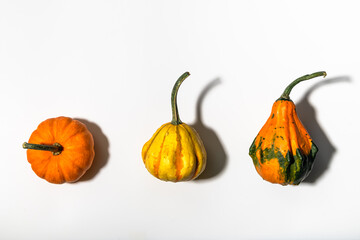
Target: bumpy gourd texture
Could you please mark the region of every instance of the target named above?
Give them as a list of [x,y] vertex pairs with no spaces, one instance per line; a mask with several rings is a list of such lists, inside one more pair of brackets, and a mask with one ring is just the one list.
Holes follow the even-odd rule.
[[294,103],[290,100],[277,100],[274,104],[269,118],[251,145],[249,153],[253,160],[256,170],[263,179],[273,183],[278,183],[284,185],[290,184],[295,185],[299,184],[308,175],[312,168],[315,156],[318,150],[297,115]]
[[58,184],[66,182],[75,182],[89,169],[92,164],[95,153],[93,137],[84,124],[76,120],[66,117],[59,117],[46,120],[40,124],[36,130],[32,134],[29,140],[30,143],[52,145],[56,142],[63,146],[63,151],[58,155],[53,155],[52,152],[27,149],[27,158],[34,172],[40,177],[48,181],[49,182]]
[[196,131],[189,126],[183,123],[176,125],[170,123],[166,123],[159,128],[148,142],[145,143],[142,150],[142,157],[147,170],[154,176],[162,180],[175,182],[191,180],[200,175],[205,168],[206,162],[206,152],[202,142]]

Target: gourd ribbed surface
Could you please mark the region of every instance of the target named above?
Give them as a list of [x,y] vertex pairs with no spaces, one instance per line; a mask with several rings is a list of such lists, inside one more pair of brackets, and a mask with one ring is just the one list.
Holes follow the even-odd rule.
[[64,148],[58,156],[49,151],[45,151],[30,149],[27,150],[27,158],[34,172],[40,177],[52,183],[76,182],[89,168],[92,164],[95,153],[94,150],[94,142],[93,137],[84,124],[76,120],[66,117],[60,117],[44,120],[31,135],[28,143],[36,144],[53,145],[54,143],[58,143]]
[[194,179],[201,174],[205,167],[206,163],[206,152],[203,144],[197,132],[191,127],[184,123],[174,125],[171,123],[166,123],[159,128],[148,142],[145,143],[142,150],[142,157],[146,168],[152,175],[162,180],[176,182],[181,181],[185,181]]

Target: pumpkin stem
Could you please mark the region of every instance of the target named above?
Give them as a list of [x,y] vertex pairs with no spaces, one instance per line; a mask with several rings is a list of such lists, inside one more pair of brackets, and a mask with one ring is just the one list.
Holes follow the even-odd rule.
[[321,76],[326,77],[326,75],[327,75],[325,71],[319,71],[321,72],[316,72],[311,74],[305,75],[295,80],[287,86],[287,87],[281,96],[278,100],[290,100],[290,98],[289,96],[291,91],[294,86],[303,81],[311,79],[317,77]]
[[34,144],[24,142],[22,146],[23,146],[24,149],[43,150],[41,151],[50,151],[54,154],[52,155],[60,155],[63,150],[63,145],[62,147],[59,143],[55,143],[52,145]]
[[171,96],[172,117],[172,119],[171,123],[174,125],[178,125],[182,123],[179,116],[177,104],[177,93],[179,88],[181,84],[190,74],[189,72],[185,72],[185,73],[181,75],[174,85]]

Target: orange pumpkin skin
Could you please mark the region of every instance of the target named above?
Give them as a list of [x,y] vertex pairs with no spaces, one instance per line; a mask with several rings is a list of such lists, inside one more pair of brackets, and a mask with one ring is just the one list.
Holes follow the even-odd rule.
[[67,117],[58,117],[45,120],[38,127],[30,136],[29,143],[35,144],[52,145],[56,143],[60,144],[63,148],[60,154],[56,155],[49,151],[45,151],[29,149],[27,151],[27,158],[33,170],[39,177],[44,179],[51,183],[60,184],[66,182],[75,182],[89,169],[92,164],[95,155],[94,148],[94,141],[92,135],[83,123]]
[[278,100],[273,105],[271,115],[254,140],[249,150],[249,154],[253,160],[254,165],[258,173],[263,179],[272,183],[277,183],[283,185],[291,184],[292,185],[299,185],[308,175],[312,168],[318,149],[314,143],[303,125],[297,115],[295,105],[290,99],[290,93],[294,86],[303,81],[322,76],[326,77],[326,71],[320,71],[297,78],[288,85]]
[[276,183],[284,185],[291,184],[296,185],[306,178],[311,171],[316,154],[318,150],[307,131],[297,116],[295,104],[290,100],[278,99],[273,105],[270,117],[264,125],[251,145],[249,153],[253,160],[253,162],[258,173],[263,179],[272,183]]

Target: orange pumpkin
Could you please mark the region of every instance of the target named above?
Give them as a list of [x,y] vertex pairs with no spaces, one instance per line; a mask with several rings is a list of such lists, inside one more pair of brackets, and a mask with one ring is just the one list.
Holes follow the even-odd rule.
[[72,119],[68,117],[57,117],[48,119],[42,122],[38,127],[31,135],[28,143],[23,143],[23,148],[27,149],[27,158],[33,170],[39,177],[44,179],[51,183],[60,184],[66,182],[75,182],[89,169],[92,164],[95,155],[94,148],[94,142],[93,137],[85,125],[77,120]]
[[292,185],[297,185],[306,178],[311,171],[318,148],[316,147],[307,131],[301,122],[297,115],[295,105],[290,99],[289,95],[293,87],[300,82],[309,79],[320,76],[326,76],[326,72],[317,72],[310,75],[306,75],[295,80],[287,87],[282,95],[273,105],[270,116],[254,140],[249,150],[249,155],[252,157],[254,165],[258,173],[263,179],[272,183],[277,183],[283,185],[291,184]]

